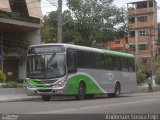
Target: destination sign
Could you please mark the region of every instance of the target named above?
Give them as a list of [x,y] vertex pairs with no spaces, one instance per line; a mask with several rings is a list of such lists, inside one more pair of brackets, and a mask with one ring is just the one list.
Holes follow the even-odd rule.
[[64,52],[64,47],[62,46],[53,46],[49,45],[51,46],[45,45],[47,46],[38,46],[29,48],[28,53],[29,54],[36,54],[49,53],[59,53]]

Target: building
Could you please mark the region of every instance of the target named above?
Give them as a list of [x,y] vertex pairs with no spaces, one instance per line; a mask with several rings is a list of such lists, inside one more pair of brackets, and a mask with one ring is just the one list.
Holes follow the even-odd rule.
[[115,38],[108,42],[108,49],[111,50],[123,52],[127,52],[128,47],[127,44],[128,46],[128,41],[127,37],[123,37],[119,38]]
[[152,59],[155,55],[157,47],[158,34],[157,23],[157,4],[155,0],[143,0],[145,1],[141,1],[135,2],[127,3],[128,13],[128,27],[129,29],[128,34],[129,52],[135,55],[137,60],[145,66],[146,68],[151,69],[152,69]]
[[[12,81],[22,80],[25,79],[26,73],[26,51],[24,51],[24,55],[19,53],[23,51],[21,50],[27,50],[27,48],[23,48],[25,44],[28,40],[30,45],[33,44],[37,44],[41,42],[40,37],[41,39],[40,35],[41,19],[42,15],[40,7],[40,0],[0,0],[0,63],[1,69],[5,74],[7,78],[7,80]],[[18,52],[17,48],[18,49],[20,50]]]

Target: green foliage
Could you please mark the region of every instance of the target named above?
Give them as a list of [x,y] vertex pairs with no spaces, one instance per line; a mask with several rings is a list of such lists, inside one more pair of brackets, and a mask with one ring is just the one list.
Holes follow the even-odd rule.
[[26,56],[26,50],[27,50],[30,43],[30,41],[25,39],[20,39],[22,40],[17,39],[19,40],[14,40],[14,43],[12,39],[8,39],[7,42],[9,44],[5,44],[4,51],[6,53],[16,52],[17,53],[21,56]]
[[0,70],[0,83],[5,82],[6,81],[6,77],[4,73]]
[[[103,43],[101,44],[107,43],[107,41],[112,39],[114,36],[113,32],[121,30],[125,30],[126,15],[127,15],[125,10],[123,9],[125,8],[118,8],[112,4],[114,0],[67,0],[67,4],[70,10],[67,10],[63,12],[63,42],[67,43],[69,42],[73,42],[79,45],[92,46],[94,40],[96,44]],[[42,38],[44,42],[57,42],[56,37],[57,39],[57,11],[53,11],[44,17],[42,31]],[[116,26],[121,26],[119,27],[114,27]]]
[[147,78],[146,74],[144,73],[146,72],[141,72],[139,71],[136,73],[137,77],[137,84],[140,85],[144,84],[146,82]]
[[156,75],[155,80],[156,84],[159,85],[160,85],[160,75]]
[[7,83],[0,86],[3,88],[19,88],[23,87],[23,84],[14,82],[7,82]]

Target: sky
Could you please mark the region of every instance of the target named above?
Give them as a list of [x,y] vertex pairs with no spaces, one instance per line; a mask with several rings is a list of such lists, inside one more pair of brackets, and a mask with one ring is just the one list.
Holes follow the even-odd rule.
[[[47,14],[47,13],[57,9],[57,7],[56,6],[52,5],[46,0],[42,0],[41,5],[41,7],[43,15]],[[127,3],[140,1],[144,1],[142,0],[114,0],[114,4],[118,7],[127,7]],[[157,2],[157,7],[158,5],[159,9],[157,9],[157,18],[159,23],[160,21],[160,0],[156,0]],[[66,0],[63,0],[63,10],[64,10],[68,9],[66,5]],[[56,1],[58,0],[50,0],[52,1]],[[57,3],[55,2],[55,5],[57,5]]]

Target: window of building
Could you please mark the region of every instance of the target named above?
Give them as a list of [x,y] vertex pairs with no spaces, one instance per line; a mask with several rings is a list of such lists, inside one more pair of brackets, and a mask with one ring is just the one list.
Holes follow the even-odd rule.
[[135,37],[135,31],[130,31],[129,36],[130,37]]
[[137,9],[146,8],[147,8],[147,2],[145,1],[141,1],[143,2],[138,2],[137,5]]
[[9,0],[11,9],[13,13],[14,12],[17,13],[18,16],[18,12],[19,13],[24,16],[29,16],[28,9],[27,8],[26,1],[24,0]]
[[120,39],[116,38],[114,40],[115,44],[120,44]]
[[153,7],[153,1],[149,1],[149,7]]
[[129,17],[129,23],[135,23],[135,17],[131,17],[130,19]]
[[147,20],[147,16],[139,16],[138,18],[137,16],[137,21],[140,22],[146,22]]
[[135,45],[130,45],[129,47],[131,51],[135,51]]
[[147,44],[139,44],[138,46],[138,50],[147,50],[148,46]]
[[139,38],[140,37],[147,36],[147,30],[139,30],[138,33]]

